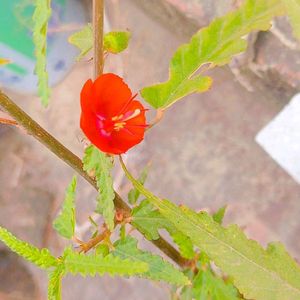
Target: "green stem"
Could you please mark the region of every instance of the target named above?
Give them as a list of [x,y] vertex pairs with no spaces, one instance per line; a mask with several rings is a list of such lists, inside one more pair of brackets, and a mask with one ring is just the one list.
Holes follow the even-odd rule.
[[[98,190],[95,179],[89,176],[83,169],[83,165],[81,159],[74,154],[44,129],[11,100],[9,97],[0,90],[0,108],[7,113],[22,127],[31,135],[46,147],[59,158],[67,164],[92,185],[96,189]],[[181,257],[179,252],[170,244],[161,237],[157,240],[150,241],[180,266],[184,267],[188,265],[188,261]],[[131,209],[123,199],[115,192],[115,197],[114,202],[117,209],[124,210],[129,215],[131,215]]]

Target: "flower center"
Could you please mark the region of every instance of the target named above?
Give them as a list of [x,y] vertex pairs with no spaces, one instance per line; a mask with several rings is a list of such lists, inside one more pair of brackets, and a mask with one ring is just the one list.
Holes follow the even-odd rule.
[[128,121],[138,116],[141,112],[141,110],[139,109],[135,109],[133,112],[131,111],[125,113],[117,116],[112,117],[111,119],[114,124],[113,129],[117,131],[125,127],[127,121]]

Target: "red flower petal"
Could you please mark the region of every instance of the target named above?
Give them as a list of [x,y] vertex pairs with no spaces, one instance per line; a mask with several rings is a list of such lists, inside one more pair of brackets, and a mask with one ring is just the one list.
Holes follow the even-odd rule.
[[128,86],[122,81],[124,80],[117,75],[110,73],[98,77],[94,83],[93,88],[93,95],[97,101],[95,101],[95,111],[105,117],[112,117],[118,115],[124,106],[129,102],[132,97],[132,94]]
[[85,84],[81,92],[81,106],[82,110],[80,123],[80,127],[91,142],[102,151],[114,154],[120,154],[125,152],[129,149],[143,140],[146,125],[145,110],[142,104],[138,101],[133,99],[131,91],[119,76],[110,73],[99,76],[94,83],[89,79]]

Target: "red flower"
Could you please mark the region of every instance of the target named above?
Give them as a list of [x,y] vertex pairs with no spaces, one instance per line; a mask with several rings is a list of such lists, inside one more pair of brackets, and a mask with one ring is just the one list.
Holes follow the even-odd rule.
[[145,129],[147,127],[145,117],[145,110],[142,104],[138,101],[133,99],[137,96],[133,96],[128,86],[124,83],[122,78],[112,73],[100,75],[93,83],[90,78],[82,88],[81,95],[81,111],[80,127],[91,142],[103,152],[114,154],[120,154],[125,152],[129,149],[143,140]]

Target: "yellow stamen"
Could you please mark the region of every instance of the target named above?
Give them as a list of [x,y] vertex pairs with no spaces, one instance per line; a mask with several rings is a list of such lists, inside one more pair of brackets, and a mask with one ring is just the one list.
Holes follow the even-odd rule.
[[124,116],[122,113],[121,115],[112,117],[112,121],[117,121],[123,118]]
[[115,123],[114,126],[114,130],[118,131],[123,128],[125,127],[123,126],[127,123],[123,122],[118,122],[120,123]]
[[141,111],[140,109],[136,109],[133,113],[123,120],[124,116],[122,113],[121,115],[112,117],[111,120],[114,122],[119,121],[121,121],[114,124],[114,130],[118,131],[123,128],[126,123],[126,121],[130,120],[136,117],[137,116],[141,113]]
[[135,109],[135,111],[129,116],[125,119],[121,120],[123,121],[127,121],[134,118],[140,114],[141,112],[141,110],[139,109]]

